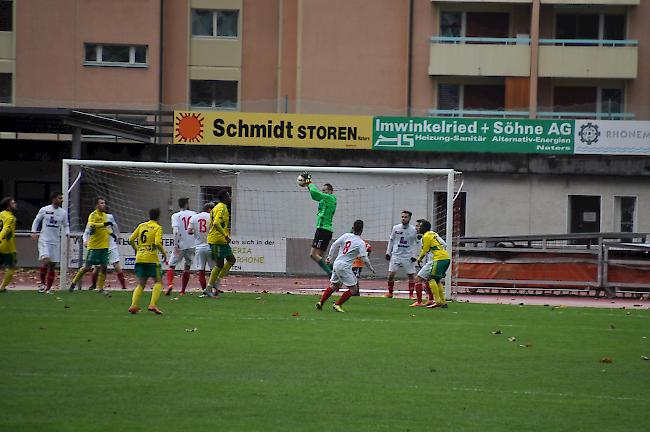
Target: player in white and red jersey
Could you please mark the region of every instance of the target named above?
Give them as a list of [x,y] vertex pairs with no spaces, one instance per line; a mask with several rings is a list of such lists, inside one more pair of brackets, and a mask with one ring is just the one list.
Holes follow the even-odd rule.
[[212,257],[211,248],[207,241],[211,220],[211,211],[216,204],[209,202],[203,206],[202,212],[196,214],[191,217],[189,231],[195,237],[195,252],[198,268],[198,277],[202,290],[206,291],[207,283],[205,273],[207,264],[211,268],[216,264]]
[[340,306],[358,291],[357,279],[352,269],[352,264],[357,257],[361,258],[374,275],[375,271],[367,257],[366,242],[359,236],[362,234],[364,225],[362,220],[356,220],[353,225],[351,233],[345,233],[334,242],[330,249],[328,257],[328,263],[336,255],[330,280],[330,285],[323,294],[321,300],[315,305],[318,310],[322,309],[323,304],[332,294],[340,289],[343,284],[349,289],[332,305],[337,312],[344,312]]
[[51,293],[51,288],[55,278],[55,265],[60,262],[61,240],[61,232],[64,228],[66,236],[70,234],[69,223],[67,213],[61,206],[63,202],[63,194],[60,192],[56,192],[51,195],[51,204],[41,208],[33,222],[31,229],[33,239],[38,239],[39,262],[41,262],[40,273],[40,283],[38,291],[40,293],[46,292]]
[[174,238],[175,245],[169,260],[169,267],[167,271],[167,278],[168,286],[164,294],[168,296],[173,288],[174,271],[177,264],[184,259],[184,271],[182,277],[182,282],[181,293],[184,293],[190,277],[190,270],[195,251],[195,239],[193,235],[189,233],[190,222],[191,218],[197,213],[190,209],[189,198],[179,198],[178,203],[180,210],[171,216],[171,222]]
[[387,286],[389,292],[383,296],[392,299],[393,295],[395,275],[398,269],[403,268],[407,274],[408,279],[409,297],[412,299],[415,285],[415,265],[417,252],[415,248],[417,244],[417,231],[415,227],[409,224],[413,213],[405,209],[401,214],[401,223],[394,226],[391,232],[388,243],[386,254],[386,258],[389,262]]

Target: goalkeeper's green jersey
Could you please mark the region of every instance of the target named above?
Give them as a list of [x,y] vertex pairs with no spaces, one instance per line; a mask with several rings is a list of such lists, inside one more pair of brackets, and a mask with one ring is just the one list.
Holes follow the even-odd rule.
[[335,195],[322,192],[314,184],[309,184],[308,187],[312,199],[319,202],[317,217],[316,228],[319,228],[333,232],[333,218],[336,208],[336,199]]

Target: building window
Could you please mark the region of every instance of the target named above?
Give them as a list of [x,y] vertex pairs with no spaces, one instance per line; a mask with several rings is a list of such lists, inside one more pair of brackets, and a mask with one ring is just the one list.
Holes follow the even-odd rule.
[[575,195],[569,195],[569,233],[593,233],[600,232],[601,196]]
[[84,65],[93,66],[115,66],[138,67],[147,67],[147,53],[148,49],[147,45],[128,45],[106,44],[92,44],[88,43],[84,45],[85,53],[84,60]]
[[636,197],[626,196],[617,196],[615,199],[615,225],[614,230],[617,230],[621,232],[634,232],[634,225],[636,202]]
[[556,38],[561,39],[590,39],[621,40],[625,39],[626,31],[626,16],[621,14],[593,14],[564,13],[556,15]]
[[451,37],[475,37],[506,38],[509,36],[509,13],[480,12],[441,12],[440,17],[440,28],[439,32],[440,36]]
[[239,10],[214,10],[192,9],[192,36],[228,38],[234,38],[238,37],[238,30]]
[[237,109],[237,92],[238,81],[204,80],[192,80],[190,84],[190,102],[192,106],[200,108],[204,107],[215,108],[219,108],[232,110]]
[[[434,207],[433,228],[442,238],[446,238],[447,204],[447,192],[434,192]],[[453,205],[454,213],[453,228],[454,236],[464,237],[466,233],[466,192],[460,192],[454,201]]]
[[12,103],[12,74],[8,73],[0,73],[0,104],[8,104]]
[[57,182],[31,181],[16,181],[14,184],[15,188],[15,192],[14,196],[18,205],[16,217],[17,221],[16,230],[27,230],[31,229],[31,223],[36,216],[41,207],[50,202],[50,197],[52,193],[61,191],[61,184]]
[[500,84],[490,85],[477,85],[440,83],[438,86],[438,110],[475,110],[479,111],[484,110],[499,111],[504,109],[505,105],[505,86]]
[[624,112],[624,92],[622,88],[610,88],[571,86],[556,86],[553,91],[554,105],[554,112],[584,113],[591,114],[599,114],[598,118],[607,118],[609,114],[619,114]]
[[13,31],[13,1],[0,0],[0,31],[6,31],[10,32]]

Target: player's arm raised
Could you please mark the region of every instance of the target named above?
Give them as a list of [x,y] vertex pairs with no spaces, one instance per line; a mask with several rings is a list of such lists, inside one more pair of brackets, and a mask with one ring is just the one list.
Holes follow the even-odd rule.
[[309,183],[307,187],[309,188],[311,198],[316,201],[320,201],[328,196],[328,194],[326,194],[318,189],[319,188],[312,184],[314,183]]

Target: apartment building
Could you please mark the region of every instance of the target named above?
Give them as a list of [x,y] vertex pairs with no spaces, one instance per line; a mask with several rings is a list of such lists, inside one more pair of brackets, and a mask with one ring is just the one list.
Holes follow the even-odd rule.
[[[650,2],[645,0],[512,0],[490,1],[401,0],[0,0],[0,104],[16,107],[74,108],[104,110],[161,110],[188,109],[256,112],[436,116],[650,120]],[[198,162],[266,163],[287,164],[344,164],[368,166],[400,166],[453,167],[465,172],[465,193],[462,197],[468,235],[486,235],[589,231],[650,230],[650,221],[637,217],[650,209],[647,157],[632,156],[439,154],[287,149],[204,148],[170,145],[170,137],[160,137],[148,144],[136,144],[84,134],[79,157]],[[0,137],[20,144],[0,166],[3,195],[15,195],[31,209],[46,201],[49,191],[60,187],[60,158],[72,155],[70,135],[59,131],[44,140],[44,135],[0,130]],[[503,208],[517,209],[504,216]]]
[[482,116],[611,118],[615,119],[650,119],[650,48],[641,41],[649,39],[650,4],[636,0],[503,0],[499,1],[389,0],[117,0],[107,2],[102,0],[4,1],[0,1],[0,101],[21,106],[80,107],[148,109],[194,107],[264,112],[362,113],[366,114]]

